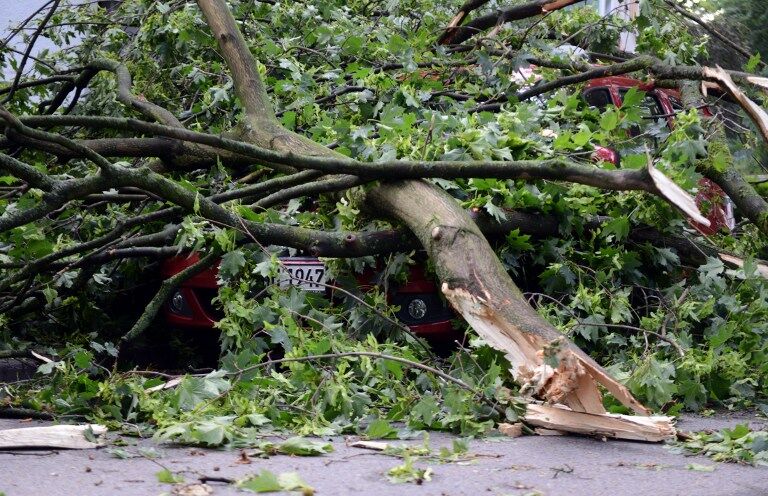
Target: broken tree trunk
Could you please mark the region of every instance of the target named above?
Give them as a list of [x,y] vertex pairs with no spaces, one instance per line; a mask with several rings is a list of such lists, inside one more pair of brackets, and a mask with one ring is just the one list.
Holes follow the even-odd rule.
[[[533,397],[552,403],[563,403],[573,411],[601,415],[605,413],[597,383],[601,384],[625,405],[637,413],[647,416],[650,412],[636,400],[625,387],[610,377],[604,369],[550,325],[528,304],[503,267],[478,227],[454,199],[443,190],[426,181],[409,180],[384,183],[369,190],[363,202],[370,211],[402,221],[415,233],[434,262],[446,296],[451,304],[479,334],[494,347],[506,353],[513,367],[513,375]],[[275,117],[254,61],[230,11],[223,0],[197,0],[232,75],[235,89],[246,111],[246,124],[242,133],[242,139],[276,151],[289,151],[297,155],[342,156],[282,127]],[[613,419],[606,416],[599,425],[602,435],[618,437],[624,426],[617,425],[615,434],[601,430]],[[543,363],[544,352],[553,353],[560,364],[554,368]],[[565,422],[555,429],[582,433],[582,428],[571,428],[572,422]],[[559,6],[571,2],[558,0],[551,3]]]
[[[626,388],[611,377],[599,364],[568,340],[532,308],[510,278],[487,241],[469,215],[443,190],[425,181],[400,181],[379,185],[366,195],[371,208],[379,212],[386,212],[405,223],[421,241],[434,263],[445,297],[483,339],[495,348],[504,352],[512,365],[512,375],[531,396],[549,403],[561,403],[570,409],[558,409],[557,424],[545,427],[571,432],[585,433],[584,425],[594,420],[594,431],[609,437],[655,441],[671,437],[675,433],[671,421],[665,417],[635,423],[605,415],[598,383],[602,385],[624,405],[641,415],[649,415],[649,411],[634,398]],[[544,355],[551,355],[558,364],[555,368],[544,363]],[[593,414],[587,417],[577,416],[577,412]],[[649,430],[657,429],[651,436]]]
[[90,449],[100,447],[105,443],[103,438],[107,431],[106,427],[96,424],[88,424],[84,425],[59,425],[0,430],[0,449],[48,449],[52,448],[65,449]]

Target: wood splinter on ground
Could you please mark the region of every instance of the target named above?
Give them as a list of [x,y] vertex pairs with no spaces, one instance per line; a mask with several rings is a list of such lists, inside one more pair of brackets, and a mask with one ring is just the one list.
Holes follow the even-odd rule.
[[58,425],[0,430],[0,449],[89,449],[101,447],[105,442],[106,427],[98,424],[86,424],[84,425]]

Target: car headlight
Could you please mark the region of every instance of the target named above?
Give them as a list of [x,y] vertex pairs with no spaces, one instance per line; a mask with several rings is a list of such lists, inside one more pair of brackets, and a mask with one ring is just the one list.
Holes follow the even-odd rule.
[[170,300],[169,304],[171,311],[177,314],[186,316],[191,315],[191,311],[185,297],[181,291],[177,290],[173,295]]

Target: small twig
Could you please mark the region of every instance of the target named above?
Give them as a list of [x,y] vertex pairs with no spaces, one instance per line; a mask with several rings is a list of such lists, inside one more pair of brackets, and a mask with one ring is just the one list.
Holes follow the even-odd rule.
[[215,482],[227,484],[232,484],[237,481],[234,479],[224,477],[214,476],[207,476],[203,475],[198,478],[199,482],[202,483]]
[[0,410],[0,418],[15,419],[24,419],[29,418],[43,420],[52,420],[55,418],[52,414],[31,409],[11,407],[2,407]]

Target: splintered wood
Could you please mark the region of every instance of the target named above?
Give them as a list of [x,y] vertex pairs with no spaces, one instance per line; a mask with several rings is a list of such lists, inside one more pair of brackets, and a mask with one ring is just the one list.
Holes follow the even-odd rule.
[[88,449],[100,447],[104,444],[104,437],[107,431],[106,427],[96,424],[87,424],[85,425],[59,425],[0,430],[0,449]]
[[611,414],[595,414],[570,411],[566,407],[528,404],[525,417],[525,421],[535,426],[553,430],[610,438],[639,441],[658,442],[675,438],[676,432],[672,424],[672,418],[664,416],[652,416],[648,417]]
[[[546,404],[529,403],[524,419],[527,423],[545,430],[599,436],[607,438],[654,442],[675,438],[676,432],[671,418],[662,416],[649,417],[650,412],[634,398],[627,388],[611,377],[600,365],[563,337],[547,342],[523,330],[500,316],[489,303],[465,290],[443,284],[442,291],[451,304],[489,345],[504,352],[512,365],[512,374],[521,387],[521,393],[533,401],[542,401]],[[641,416],[609,415],[604,409],[598,383],[602,385],[623,404]]]

